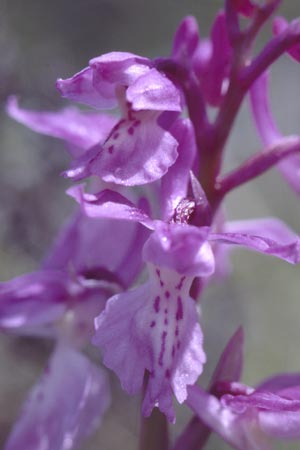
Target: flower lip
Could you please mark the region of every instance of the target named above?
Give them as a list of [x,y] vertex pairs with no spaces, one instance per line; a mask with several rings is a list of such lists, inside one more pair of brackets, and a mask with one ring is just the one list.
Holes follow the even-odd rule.
[[168,224],[161,222],[155,222],[155,231],[145,244],[143,251],[144,260],[151,262],[156,265],[165,267],[175,271],[181,275],[196,276],[209,276],[214,272],[215,264],[214,257],[210,246],[207,241],[209,231],[208,227],[199,228],[185,224]]

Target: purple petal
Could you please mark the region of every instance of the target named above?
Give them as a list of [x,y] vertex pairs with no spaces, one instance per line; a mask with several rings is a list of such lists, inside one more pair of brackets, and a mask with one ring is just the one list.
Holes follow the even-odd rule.
[[66,310],[69,297],[70,282],[66,273],[55,271],[41,271],[20,276],[0,285],[0,327],[6,331],[16,332],[21,334],[28,329],[35,334],[44,334],[48,326],[55,321],[60,319]]
[[261,428],[265,433],[274,438],[281,439],[300,439],[300,410],[297,411],[275,412],[269,412],[261,411],[259,414],[259,423]]
[[31,450],[35,449],[52,450],[70,450],[77,447],[80,442],[92,432],[99,423],[110,402],[109,387],[105,374],[82,355],[70,348],[60,346],[55,351],[46,370],[37,384],[31,391],[24,406],[20,417],[13,429],[5,446],[5,450]]
[[261,391],[266,391],[273,392],[275,393],[284,389],[296,386],[300,386],[300,374],[298,373],[293,374],[287,373],[283,373],[285,374],[278,374],[266,379],[260,383],[259,384],[256,388],[256,390]]
[[[277,36],[284,32],[288,29],[289,25],[288,21],[283,17],[279,16],[274,19],[272,28],[273,32],[274,35]],[[298,44],[293,46],[289,49],[287,53],[295,60],[300,63],[300,45]]]
[[103,83],[102,85],[103,93],[98,92],[93,83],[93,72],[92,68],[88,67],[68,79],[58,79],[56,85],[57,88],[63,97],[93,107],[106,109],[117,107],[117,99],[116,99],[114,86],[110,83]]
[[249,409],[253,408],[263,410],[275,412],[286,411],[299,411],[300,415],[300,402],[297,398],[296,400],[283,397],[270,392],[259,391],[255,391],[249,395],[231,395],[227,394],[222,397],[222,404],[227,406],[234,412],[238,414],[243,414]]
[[269,218],[271,219],[259,219],[231,222],[226,224],[224,233],[211,233],[209,239],[213,241],[217,241],[221,243],[240,245],[259,252],[277,257],[293,264],[300,262],[300,238],[280,220]]
[[149,59],[127,52],[111,52],[94,58],[90,60],[89,64],[93,71],[93,81],[97,91],[106,96],[106,83],[111,85],[114,89],[118,86],[122,86],[127,87],[131,85],[140,77],[149,71],[151,63]]
[[143,257],[145,261],[149,261],[156,265],[168,268],[177,272],[182,275],[197,276],[208,276],[212,274],[214,270],[214,259],[212,251],[209,245],[206,241],[209,231],[207,227],[198,228],[193,226],[182,224],[167,224],[159,222],[156,225],[156,230],[151,235],[144,247]]
[[[95,271],[97,279],[118,280],[121,285],[127,287],[132,283],[141,270],[142,264],[141,250],[148,235],[148,231],[141,225],[124,221],[117,221],[113,219],[97,218],[92,218],[88,217],[82,212],[78,212],[72,216],[56,239],[55,243],[44,261],[43,268],[49,270],[70,269],[74,271],[78,274],[83,274],[87,276]],[[122,239],[116,240],[116,236],[122,236]],[[76,186],[75,190],[80,188]]]
[[144,112],[142,113],[136,113],[129,119],[124,119],[115,127],[113,132],[103,146],[102,150],[94,160],[91,169],[92,174],[99,176],[108,182],[112,182],[129,186],[145,184],[160,179],[175,162],[178,155],[177,150],[178,144],[176,140],[170,133],[159,126],[157,122],[159,118],[158,113]]
[[190,60],[196,50],[199,43],[199,35],[198,24],[196,20],[193,16],[186,16],[182,21],[178,27],[174,37],[173,44],[172,57],[180,62],[185,63],[190,63]]
[[225,86],[229,71],[230,62],[232,55],[232,50],[229,42],[227,30],[225,14],[221,11],[217,16],[213,25],[211,33],[212,53],[207,73],[203,76],[202,85],[203,94],[205,95],[207,102],[213,106],[218,106],[222,100],[226,86]]
[[103,352],[105,365],[115,371],[121,381],[122,386],[129,394],[135,394],[142,388],[145,370],[149,370],[149,377],[142,409],[144,415],[148,416],[156,405],[165,413],[170,421],[174,422],[175,416],[172,401],[172,391],[181,404],[186,398],[186,386],[194,383],[202,371],[202,367],[205,361],[205,355],[202,348],[202,333],[198,323],[197,313],[194,301],[188,295],[192,279],[168,270],[149,266],[150,278],[148,282],[135,290],[112,297],[107,303],[106,310],[95,320],[96,330],[94,344],[100,346]]
[[176,111],[180,112],[182,109],[180,92],[172,82],[163,74],[153,68],[143,75],[138,78],[134,83],[129,86],[126,92],[126,98],[131,104],[132,109],[135,111],[147,110],[158,111]]
[[93,218],[106,218],[139,222],[149,224],[152,222],[148,215],[142,210],[138,208],[124,196],[117,192],[107,189],[94,194],[84,192],[84,184],[79,184],[68,189],[67,193],[75,199],[82,207],[87,216]]
[[268,75],[269,74],[265,73],[254,83],[250,91],[250,96],[252,111],[253,116],[259,133],[263,143],[267,148],[273,145],[282,138],[282,134],[279,131],[276,125],[272,116],[269,104],[268,97]]
[[[250,91],[251,106],[254,119],[260,136],[265,146],[273,145],[280,141],[283,137],[276,125],[272,116],[269,104],[268,95],[268,77],[266,72],[254,84]],[[292,155],[278,163],[278,167],[283,175],[294,190],[295,192],[300,193],[300,155]]]
[[21,109],[15,97],[10,97],[7,104],[7,110],[9,115],[19,122],[37,132],[62,139],[71,145],[70,152],[73,157],[79,157],[85,150],[99,142],[103,142],[107,137],[110,131],[117,122],[116,118],[108,115],[97,113],[82,111],[74,107],[66,108],[58,112],[39,112]]
[[234,413],[227,407],[222,405],[220,401],[215,397],[202,390],[199,386],[188,386],[188,394],[187,403],[190,407],[204,423],[223,438],[227,443],[238,450],[273,450],[269,439],[259,428],[258,418],[253,413],[245,416],[240,416]]
[[212,376],[210,384],[211,388],[216,383],[223,380],[230,381],[239,381],[242,373],[243,361],[243,354],[244,336],[243,329],[240,327],[230,339],[222,353],[216,368]]
[[176,140],[170,133],[159,126],[157,122],[159,117],[158,113],[147,112],[131,113],[130,118],[122,119],[113,129],[108,138],[102,146],[94,147],[81,159],[75,160],[71,169],[65,173],[69,177],[77,180],[92,175],[98,176],[105,181],[128,186],[145,184],[161,178],[174,163],[178,155],[177,150],[178,144]]
[[161,190],[162,214],[163,220],[169,220],[173,217],[175,209],[181,200],[187,196],[188,185],[190,176],[190,172],[196,155],[196,148],[193,129],[191,122],[187,119],[185,120],[177,120],[171,130],[172,133],[179,144],[177,151],[178,151],[178,157],[175,163],[171,166],[166,174],[161,181]]
[[[243,423],[237,419],[237,416],[229,408],[223,407],[218,399],[214,396],[207,393],[198,386],[189,386],[188,391],[187,404],[207,426],[217,433],[227,442],[235,448],[239,450],[271,450],[269,446],[264,445],[260,438],[256,444],[253,439],[247,437],[247,429],[243,427]],[[256,426],[255,425],[252,421],[252,426]]]

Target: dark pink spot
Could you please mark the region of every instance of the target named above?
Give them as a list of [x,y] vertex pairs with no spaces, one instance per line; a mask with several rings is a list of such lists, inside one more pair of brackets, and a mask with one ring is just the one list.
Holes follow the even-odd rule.
[[167,325],[168,325],[168,319],[166,317],[164,320],[164,324]]
[[170,378],[170,371],[168,368],[165,372],[165,376],[166,378]]
[[168,314],[168,310],[167,307],[164,311],[165,314]]
[[161,336],[161,348],[159,356],[159,360],[158,362],[161,367],[163,364],[163,358],[165,350],[165,343],[167,335],[167,333],[168,332],[164,331]]
[[126,102],[126,104],[128,108],[128,112],[127,114],[128,120],[133,121],[135,120],[134,114],[133,113],[131,109],[130,111],[130,103],[128,102]]
[[119,129],[120,126],[126,121],[125,119],[121,119],[116,125],[113,129],[113,132]]
[[165,292],[165,297],[168,298],[170,297],[170,292],[168,291]]
[[129,135],[133,135],[134,133],[134,129],[135,128],[131,127],[127,129],[127,131]]
[[140,125],[141,123],[141,121],[137,119],[137,120],[134,121],[133,126],[136,127]]
[[114,149],[114,145],[110,145],[108,148],[108,151],[111,155]]
[[180,280],[180,281],[176,287],[177,290],[181,290],[181,289],[183,285],[183,283],[186,277],[184,276],[182,276]]
[[183,309],[182,300],[180,296],[178,296],[177,299],[177,305],[176,318],[177,322],[178,320],[182,320],[183,318]]
[[118,139],[119,135],[118,131],[117,133],[114,134],[113,137],[114,140]]
[[126,119],[121,119],[118,124],[118,128],[122,123],[123,125],[126,121]]
[[157,314],[160,310],[160,298],[158,295],[155,299],[154,304],[154,309]]
[[179,330],[177,325],[175,332],[175,336],[178,336],[179,334]]
[[172,347],[172,357],[176,356],[175,355],[176,350],[174,344]]
[[160,282],[160,286],[163,287],[164,285],[164,283],[161,279],[161,273],[159,269],[156,269],[156,273],[158,277]]
[[154,322],[153,320],[150,325],[151,328],[153,328],[156,324],[155,320]]

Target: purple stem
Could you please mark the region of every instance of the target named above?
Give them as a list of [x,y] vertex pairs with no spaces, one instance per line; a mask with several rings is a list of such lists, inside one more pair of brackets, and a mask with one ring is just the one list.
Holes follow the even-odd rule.
[[169,446],[168,430],[168,426],[166,416],[160,412],[158,408],[154,408],[149,418],[141,417],[141,426],[139,438],[139,450],[168,450]]
[[202,450],[204,446],[209,438],[211,433],[211,429],[206,426],[202,421],[195,416],[190,421],[182,433],[177,440],[172,450]]
[[286,138],[276,144],[267,151],[261,152],[257,154],[248,160],[240,167],[218,181],[216,188],[216,192],[219,202],[228,192],[241,185],[261,175],[284,158],[296,153],[300,153],[300,139],[295,137],[292,137]]
[[[214,166],[212,175],[215,183],[221,168],[223,150],[244,97],[250,86],[241,75],[247,63],[247,58],[253,42],[259,30],[277,7],[281,0],[275,0],[264,7],[257,10],[252,22],[246,31],[241,32],[238,21],[238,15],[231,0],[226,0],[226,18],[228,26],[228,31],[234,50],[234,55],[229,83],[229,87],[214,124],[212,135],[214,138],[212,143],[210,152],[215,154],[214,159]],[[214,194],[208,196],[213,200]]]
[[240,74],[240,80],[247,91],[255,81],[257,79],[263,74],[270,65],[293,46],[300,42],[300,20],[294,20],[289,26],[288,28],[278,35],[271,39],[257,57],[252,62],[250,66],[244,68]]
[[248,39],[250,39],[250,41],[253,41],[261,28],[264,24],[278,7],[282,0],[274,0],[269,2],[264,6],[257,9],[252,23],[251,24],[246,33],[247,33]]
[[[166,417],[158,408],[154,408],[149,418],[141,416],[141,422],[140,426],[139,439],[138,450],[169,450],[169,434],[168,423]],[[150,372],[146,371],[144,378],[143,388],[144,394],[149,380],[149,373]]]
[[231,44],[234,49],[238,40],[241,36],[242,35],[239,24],[238,15],[238,14],[235,7],[234,8],[233,0],[226,0],[225,5],[226,19],[228,34],[229,39]]

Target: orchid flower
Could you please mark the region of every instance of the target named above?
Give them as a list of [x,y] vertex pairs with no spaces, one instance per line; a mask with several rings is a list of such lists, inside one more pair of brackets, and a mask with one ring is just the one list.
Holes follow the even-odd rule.
[[196,414],[201,422],[192,422],[175,446],[173,450],[180,450],[184,442],[188,432],[193,435],[199,449],[203,447],[211,431],[218,433],[224,440],[237,450],[272,450],[272,440],[276,439],[283,440],[299,439],[300,435],[299,427],[300,421],[300,374],[283,374],[275,375],[261,382],[255,389],[243,384],[239,381],[243,362],[242,350],[243,342],[243,335],[240,329],[231,339],[222,354],[209,386],[208,392],[197,386],[188,387],[188,396],[187,403]]
[[138,207],[119,193],[109,190],[105,190],[95,194],[85,193],[83,185],[74,186],[69,191],[89,217],[107,218],[140,223],[153,231],[143,247],[143,259],[148,265],[148,282],[129,292],[117,294],[108,300],[105,310],[96,320],[96,335],[92,341],[102,349],[104,364],[116,372],[124,389],[131,394],[135,394],[142,388],[145,371],[150,372],[142,409],[144,415],[149,415],[156,404],[166,414],[170,421],[174,421],[175,417],[171,399],[173,392],[180,403],[186,399],[186,386],[194,384],[201,372],[205,360],[196,304],[190,297],[189,293],[194,277],[207,278],[213,274],[215,267],[215,259],[211,244],[236,244],[264,253],[273,255],[292,263],[300,262],[300,241],[298,236],[279,220],[269,219],[225,223],[224,232],[216,233],[208,225],[194,226],[193,220],[197,221],[197,207],[202,213],[202,220],[209,207],[200,185],[192,178],[194,189],[194,196],[187,201],[187,192],[190,184],[189,173],[193,158],[188,165],[186,156],[190,150],[193,140],[190,121],[176,122],[176,134],[179,144],[177,161],[161,181],[161,186],[158,196],[162,201],[161,215],[164,220],[151,218],[146,211]]
[[[240,450],[270,450],[271,437],[299,439],[299,376],[283,374],[264,381],[254,389],[240,382],[243,359],[243,333],[240,328],[229,342],[220,359],[207,391],[196,384],[208,357],[200,324],[199,299],[204,287],[215,280],[215,274],[226,274],[228,250],[241,247],[294,264],[300,263],[300,236],[282,221],[273,217],[234,221],[225,220],[223,200],[231,191],[263,174],[277,164],[294,188],[299,191],[300,136],[283,136],[276,126],[268,104],[266,74],[272,64],[285,52],[299,60],[300,20],[288,23],[282,18],[275,19],[273,27],[274,35],[256,55],[255,38],[279,4],[281,0],[226,0],[224,10],[218,11],[208,38],[201,37],[196,19],[190,16],[181,21],[174,39],[170,57],[152,59],[125,52],[112,52],[91,59],[87,67],[68,79],[56,81],[62,97],[85,105],[88,109],[69,107],[57,112],[44,111],[38,112],[22,109],[14,96],[8,100],[7,110],[12,117],[35,131],[64,140],[71,157],[70,168],[63,174],[73,182],[94,176],[92,183],[72,185],[67,192],[79,204],[79,209],[59,235],[39,270],[0,284],[0,328],[3,332],[53,338],[55,349],[47,369],[29,395],[24,411],[8,439],[5,450],[40,448],[44,450],[66,450],[75,448],[101,418],[110,403],[106,375],[82,353],[90,341],[101,350],[104,365],[116,374],[124,390],[130,395],[142,393],[142,417],[159,415],[164,421],[175,422],[174,398],[181,404],[185,402],[196,415],[175,443],[174,450],[190,450],[204,446],[211,432],[215,431],[232,446]],[[249,92],[254,119],[264,147],[229,173],[223,173],[223,161],[227,142],[242,102]],[[159,436],[160,449],[168,450],[167,438]],[[71,401],[63,386],[70,376]],[[108,115],[94,109],[109,110]],[[141,439],[140,450],[146,449]]]

